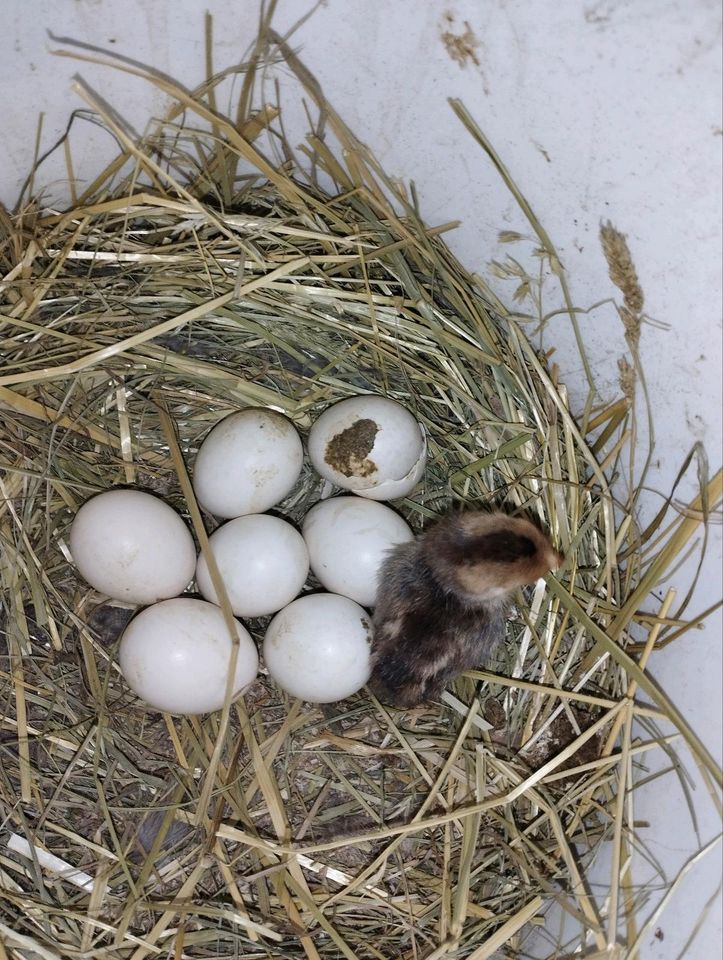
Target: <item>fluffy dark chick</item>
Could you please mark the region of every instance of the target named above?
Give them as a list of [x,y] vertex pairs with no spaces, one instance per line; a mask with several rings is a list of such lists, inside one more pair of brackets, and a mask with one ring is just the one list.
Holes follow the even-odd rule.
[[499,513],[466,512],[442,518],[416,540],[393,549],[381,569],[375,612],[370,688],[381,700],[400,706],[410,706],[437,697],[448,682],[464,670],[480,665],[503,637],[513,591],[522,584],[531,583],[560,566],[562,557],[542,532],[529,521]]

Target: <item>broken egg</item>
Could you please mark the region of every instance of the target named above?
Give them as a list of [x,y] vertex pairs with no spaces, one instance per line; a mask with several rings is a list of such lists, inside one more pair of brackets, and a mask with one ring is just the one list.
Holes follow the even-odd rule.
[[[129,687],[150,706],[157,710],[178,714],[204,714],[220,709],[224,703],[228,671],[231,663],[232,641],[221,608],[202,600],[184,597],[167,600],[143,609],[127,626],[120,641],[118,658],[121,671]],[[234,700],[252,683],[258,672],[258,654],[251,637],[241,623],[234,621],[239,646],[232,688]]]
[[314,467],[322,477],[338,486],[370,499],[383,500],[406,496],[413,490],[423,475],[426,459],[426,442],[423,429],[408,410],[396,402],[385,397],[370,395],[345,399],[326,409],[312,425],[308,440],[309,456]]
[[294,425],[282,414],[267,408],[248,408],[225,418],[210,431],[198,451],[193,474],[193,487],[200,504],[211,513],[222,518],[234,518],[249,514],[262,513],[282,501],[298,481],[303,461],[303,446]]

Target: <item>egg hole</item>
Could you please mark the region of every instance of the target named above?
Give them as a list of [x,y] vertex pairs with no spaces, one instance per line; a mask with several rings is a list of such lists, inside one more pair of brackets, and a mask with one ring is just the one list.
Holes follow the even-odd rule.
[[325,460],[332,468],[347,477],[354,476],[367,477],[377,471],[377,465],[368,456],[372,449],[379,429],[378,425],[374,420],[366,418],[358,420],[352,425],[334,436],[326,446]]

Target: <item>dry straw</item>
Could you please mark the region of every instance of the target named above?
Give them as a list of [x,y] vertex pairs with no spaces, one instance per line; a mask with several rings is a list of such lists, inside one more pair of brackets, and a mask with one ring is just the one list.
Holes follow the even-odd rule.
[[[632,795],[638,763],[663,750],[682,777],[672,745],[686,740],[715,798],[721,773],[692,730],[643,670],[654,649],[691,628],[670,593],[657,611],[649,592],[698,534],[721,494],[721,475],[702,485],[699,497],[683,513],[665,509],[647,531],[637,530],[630,503],[616,502],[610,483],[629,455],[634,392],[602,409],[592,396],[580,421],[571,416],[563,386],[524,334],[522,322],[456,261],[439,237],[450,225],[427,228],[410,199],[341,122],[290,50],[264,26],[252,60],[188,93],[166,78],[117,61],[114,66],[154,83],[173,103],[168,116],[140,141],[81,83],[76,89],[120,144],[119,156],[87,188],[75,185],[71,207],[54,212],[28,200],[0,219],[1,370],[0,535],[2,539],[0,957],[35,958],[475,958],[522,955],[522,928],[541,927],[544,904],[556,901],[583,932],[567,945],[548,940],[550,957],[584,942],[595,956],[632,957],[655,915],[650,891],[635,886],[629,860],[645,839],[635,834]],[[441,702],[404,712],[382,707],[365,691],[328,710],[288,700],[263,676],[245,698],[213,716],[180,718],[147,712],[118,676],[114,645],[128,613],[92,593],[75,575],[66,547],[69,522],[87,496],[121,483],[159,491],[188,517],[204,550],[209,523],[194,503],[187,473],[205,431],[223,415],[253,403],[281,409],[303,430],[332,400],[363,392],[382,392],[413,410],[429,435],[430,464],[421,488],[398,506],[416,528],[452,504],[496,505],[537,518],[568,556],[564,571],[520,597],[504,657],[461,679]],[[260,102],[261,71],[281,58],[298,81],[312,130],[294,154],[276,105]],[[573,324],[575,315],[555,250],[482,134],[457,102],[454,107],[527,211],[546,272],[559,280]],[[643,298],[627,250],[608,232],[608,258],[628,310],[639,313]],[[606,841],[613,851],[609,889],[601,899],[591,894],[585,867]],[[296,520],[321,493],[310,471],[281,509]],[[237,82],[238,114],[228,118],[217,110],[219,89]],[[657,723],[667,717],[676,730],[663,737]]]

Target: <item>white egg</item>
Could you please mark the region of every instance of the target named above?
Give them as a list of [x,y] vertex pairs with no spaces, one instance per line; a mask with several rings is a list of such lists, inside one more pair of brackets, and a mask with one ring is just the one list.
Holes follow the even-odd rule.
[[85,503],[79,510],[71,526],[69,540],[72,558],[80,574],[92,587],[112,598],[139,604],[147,604],[176,595],[183,591],[192,579],[195,566],[196,554],[193,538],[180,516],[167,503],[152,495],[138,490],[118,489],[99,494]]
[[279,612],[270,623],[264,639],[263,654],[269,673],[279,686],[293,696],[315,703],[333,702],[346,698],[364,686],[370,675],[370,659],[371,625],[369,616],[363,608],[349,598],[328,593],[310,595],[299,598]]
[[[237,518],[226,523],[210,537],[210,545],[226,589],[232,610],[237,616],[254,617],[275,613],[295,598],[301,590],[309,573],[309,554],[303,538],[288,522],[274,516],[255,514]],[[207,600],[217,603],[218,598],[212,583],[205,558],[201,555],[198,560],[196,575],[199,591]]]
[[[134,617],[123,633],[119,647],[119,665],[124,678],[133,691],[154,709],[177,714],[200,714],[215,711],[223,706],[232,650],[232,641],[220,608],[202,600],[184,597],[167,600],[146,608]],[[250,635],[238,621],[234,621],[239,641],[239,647],[233,685],[234,699],[254,681],[258,671],[258,654]]]
[[198,450],[193,475],[194,490],[201,505],[211,513],[222,518],[231,518],[263,512],[283,500],[297,482],[303,463],[303,447],[295,427],[285,416],[273,410],[262,408],[249,408],[225,418],[212,429]]
[[387,499],[408,495],[421,479],[426,461],[426,443],[423,429],[408,410],[390,399],[378,396],[359,396],[343,400],[326,409],[312,425],[308,440],[309,458],[321,476],[343,488],[371,499]]
[[404,519],[384,504],[351,496],[341,496],[317,503],[305,516],[302,531],[309,553],[311,568],[326,589],[350,598],[364,606],[372,606],[375,601],[379,569],[390,548],[413,539],[413,532]]

